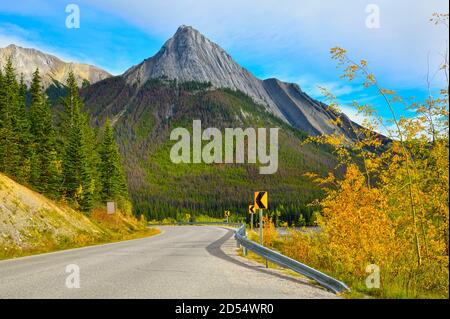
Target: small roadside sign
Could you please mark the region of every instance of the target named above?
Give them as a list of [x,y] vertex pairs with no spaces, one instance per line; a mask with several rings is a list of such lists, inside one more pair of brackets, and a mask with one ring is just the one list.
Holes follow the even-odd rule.
[[229,218],[231,214],[232,213],[228,210],[225,211],[226,220],[227,224],[229,222]]
[[255,212],[256,209],[254,204],[250,204],[252,205],[249,205],[249,212],[250,214],[254,214],[256,211]]
[[109,201],[111,202],[107,202],[107,214],[115,214],[115,202]]

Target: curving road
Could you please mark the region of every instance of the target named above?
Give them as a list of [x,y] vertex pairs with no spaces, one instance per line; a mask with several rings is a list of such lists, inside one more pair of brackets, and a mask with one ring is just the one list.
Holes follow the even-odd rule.
[[[236,255],[236,245],[233,235],[234,231],[226,228],[205,226],[177,226],[173,227],[161,227],[163,233],[153,237],[117,243],[33,256],[0,262],[0,298],[231,298],[337,298],[334,294],[310,284],[301,278],[289,276],[280,271],[269,269]],[[66,267],[72,263],[80,267],[80,288],[66,288]]]

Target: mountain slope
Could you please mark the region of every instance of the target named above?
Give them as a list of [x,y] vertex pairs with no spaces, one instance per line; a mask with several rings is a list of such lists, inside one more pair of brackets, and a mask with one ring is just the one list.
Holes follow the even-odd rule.
[[43,84],[46,89],[52,85],[55,81],[65,84],[70,71],[73,71],[80,87],[84,80],[94,83],[111,76],[109,73],[97,67],[88,64],[72,63],[67,63],[54,56],[34,49],[24,48],[12,44],[4,48],[0,48],[0,67],[4,66],[8,58],[11,57],[17,74],[23,74],[24,80],[27,85],[31,84],[32,75],[38,67],[43,81]]
[[[150,218],[174,217],[187,211],[194,213],[206,213],[221,218],[224,209],[246,213],[246,207],[253,197],[253,190],[264,189],[270,191],[271,209],[283,205],[284,220],[295,222],[301,213],[310,222],[312,210],[305,205],[322,195],[320,189],[304,176],[306,172],[314,172],[324,175],[335,167],[335,156],[323,146],[301,145],[307,134],[317,135],[325,133],[342,132],[351,140],[353,134],[347,117],[343,118],[344,128],[338,127],[329,122],[338,115],[331,112],[326,105],[311,98],[296,85],[282,82],[276,79],[260,80],[241,67],[224,51],[191,27],[181,26],[156,55],[131,68],[122,75],[98,82],[82,90],[86,111],[91,114],[93,124],[100,125],[108,118],[112,120],[125,167],[130,193],[136,212],[145,214]],[[214,127],[224,132],[225,128],[263,128],[279,127],[279,160],[278,171],[272,175],[260,175],[258,164],[173,164],[169,155],[174,141],[170,141],[170,133],[174,128],[182,127],[192,131],[192,120],[201,120],[203,128]]]
[[292,126],[297,128],[311,135],[342,133],[350,140],[354,138],[354,133],[353,128],[360,128],[358,124],[354,123],[344,114],[339,114],[341,120],[343,124],[341,127],[338,127],[331,122],[337,119],[338,115],[331,111],[326,104],[320,102],[315,100],[302,91],[297,84],[283,82],[274,78],[264,80],[264,86],[270,97],[279,108],[280,111]]
[[192,81],[201,82],[210,82],[215,88],[228,88],[241,91],[253,98],[256,103],[265,105],[270,112],[292,126],[314,135],[336,133],[343,133],[349,141],[355,138],[349,119],[344,115],[343,127],[339,127],[329,122],[339,114],[333,114],[325,104],[316,101],[300,90],[297,84],[287,83],[274,79],[270,79],[263,81],[257,78],[247,70],[238,65],[222,48],[205,37],[200,32],[189,26],[180,26],[172,38],[167,41],[156,55],[129,69],[124,75],[127,82],[132,85],[142,86],[150,79],[166,78],[171,80],[175,79],[180,82]]
[[[187,85],[172,81],[151,79],[139,87],[129,84],[124,77],[115,77],[97,83],[82,90],[86,109],[91,113],[93,124],[101,124],[107,117],[112,118],[115,125],[115,134],[121,151],[129,185],[130,193],[136,212],[145,213],[150,219],[171,216],[189,211],[193,213],[205,213],[217,217],[222,217],[223,209],[227,209],[244,214],[247,206],[253,197],[253,190],[264,189],[270,191],[272,209],[281,204],[285,205],[285,220],[296,221],[301,212],[305,214],[308,221],[312,211],[305,205],[321,194],[319,188],[314,185],[303,175],[310,170],[323,175],[335,165],[334,156],[325,149],[313,145],[302,146],[301,143],[306,135],[277,118],[242,92],[227,89],[203,88],[201,83]],[[173,164],[170,158],[170,149],[175,142],[169,140],[170,132],[177,127],[184,127],[191,131],[193,119],[201,120],[203,129],[214,126],[223,132],[226,127],[267,127],[280,127],[279,150],[279,170],[273,175],[259,175],[259,164]]]

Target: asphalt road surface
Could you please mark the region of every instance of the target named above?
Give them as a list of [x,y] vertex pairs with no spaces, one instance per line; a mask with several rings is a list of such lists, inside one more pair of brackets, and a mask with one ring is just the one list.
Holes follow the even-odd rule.
[[[205,226],[175,226],[173,227],[161,227],[162,234],[148,238],[39,255],[4,261],[0,261],[0,298],[221,298],[228,299],[237,298],[336,298],[335,295],[299,277],[292,277],[279,270],[265,269],[263,265],[248,260],[237,255],[233,230],[219,227]],[[79,270],[79,288],[67,288],[75,286],[76,266]]]

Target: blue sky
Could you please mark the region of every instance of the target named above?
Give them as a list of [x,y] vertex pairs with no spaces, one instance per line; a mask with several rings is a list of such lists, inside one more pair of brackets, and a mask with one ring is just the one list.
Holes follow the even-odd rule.
[[[176,30],[180,24],[191,25],[224,48],[239,63],[260,78],[275,77],[285,81],[298,83],[304,91],[316,98],[321,98],[317,85],[325,86],[337,96],[347,114],[358,120],[354,110],[345,105],[355,99],[374,104],[382,116],[388,117],[388,112],[381,101],[355,83],[348,83],[340,79],[335,63],[330,58],[329,49],[337,45],[346,48],[354,59],[365,58],[383,86],[393,89],[406,96],[414,96],[420,100],[427,95],[426,76],[429,62],[432,75],[437,68],[448,45],[448,29],[433,26],[428,20],[433,12],[448,12],[448,2],[444,0],[381,0],[282,0],[168,0],[162,1],[144,0],[78,0],[66,1],[23,0],[0,2],[0,48],[12,43],[28,47],[32,47],[54,54],[67,61],[78,61],[97,65],[114,74],[120,74],[130,67],[155,54],[161,46]],[[80,29],[68,29],[65,25],[67,14],[64,9],[70,2],[80,7]],[[379,8],[380,28],[371,29],[366,27],[366,6],[374,3]],[[444,85],[444,79],[439,75],[433,78],[432,85],[436,90]],[[401,114],[408,115],[407,111],[397,110]]]

